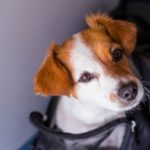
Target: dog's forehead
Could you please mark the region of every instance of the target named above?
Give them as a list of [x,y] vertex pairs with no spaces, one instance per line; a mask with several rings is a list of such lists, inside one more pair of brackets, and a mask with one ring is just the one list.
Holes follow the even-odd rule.
[[79,33],[73,36],[73,44],[72,51],[70,55],[72,57],[70,57],[72,64],[73,72],[73,76],[74,76],[76,80],[80,77],[82,73],[86,71],[92,73],[96,73],[101,70],[102,70],[100,63],[98,59],[98,57],[94,51],[94,47],[95,49],[99,44],[99,49],[101,49],[101,45],[100,43],[104,41],[99,40],[98,42],[94,41],[92,42],[94,43],[86,42],[83,34],[81,33]]
[[107,31],[103,28],[99,29],[88,29],[81,32],[79,34],[82,39],[85,43],[87,45],[93,48],[98,48],[100,45],[100,47],[103,46],[107,47],[109,45],[107,44],[112,44],[113,42],[111,36],[106,32]]

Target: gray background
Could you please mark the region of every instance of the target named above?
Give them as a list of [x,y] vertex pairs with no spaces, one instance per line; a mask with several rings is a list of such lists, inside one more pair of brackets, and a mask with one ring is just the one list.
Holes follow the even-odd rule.
[[44,112],[49,98],[46,98],[35,96],[33,92],[33,78],[46,52],[46,48],[49,47],[50,42],[54,40],[61,43],[69,36],[81,30],[85,25],[84,18],[86,14],[90,12],[100,11],[107,11],[116,6],[118,0],[1,0],[0,3],[0,150],[17,150],[20,146],[26,142],[28,138],[32,136],[36,131],[29,122],[28,117],[30,112],[36,110]]

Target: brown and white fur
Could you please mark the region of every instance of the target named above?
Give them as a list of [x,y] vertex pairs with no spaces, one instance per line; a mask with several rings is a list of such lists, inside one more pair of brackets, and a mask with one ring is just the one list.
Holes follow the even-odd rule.
[[[60,102],[59,102],[56,114],[56,124],[63,132],[78,133],[86,132],[104,124],[116,118],[124,116],[124,111],[129,110],[138,105],[143,96],[143,88],[141,83],[137,77],[134,74],[129,62],[129,57],[135,48],[137,31],[135,25],[129,22],[120,20],[114,20],[106,15],[97,14],[93,15],[87,16],[86,20],[89,27],[85,30],[74,35],[65,41],[63,45],[53,44],[49,50],[47,55],[35,77],[35,85],[34,89],[37,94],[41,94],[45,96],[61,96]],[[119,147],[124,133],[124,127],[122,127],[117,129],[107,141],[105,145],[111,145]],[[131,83],[136,85],[137,94],[131,98],[127,98],[119,94],[120,89]],[[115,61],[114,55],[120,59]],[[119,54],[115,54],[115,51],[119,51]],[[132,94],[131,92],[126,94]]]

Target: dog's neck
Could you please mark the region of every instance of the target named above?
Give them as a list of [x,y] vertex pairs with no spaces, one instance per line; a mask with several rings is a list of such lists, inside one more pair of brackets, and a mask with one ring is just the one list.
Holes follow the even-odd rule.
[[81,133],[86,132],[95,128],[101,126],[110,121],[117,118],[124,116],[124,113],[117,112],[109,110],[104,108],[89,104],[81,103],[80,100],[79,100],[72,98],[65,97],[61,97],[61,98],[58,105],[56,113],[56,123],[59,128],[65,132],[76,133]]

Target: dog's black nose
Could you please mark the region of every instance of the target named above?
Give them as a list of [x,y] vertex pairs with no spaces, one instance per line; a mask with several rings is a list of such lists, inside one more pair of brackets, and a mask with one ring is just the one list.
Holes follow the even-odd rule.
[[138,89],[136,83],[132,82],[129,83],[121,86],[121,87],[118,92],[119,97],[123,99],[123,100],[130,101],[134,100],[138,93]]

